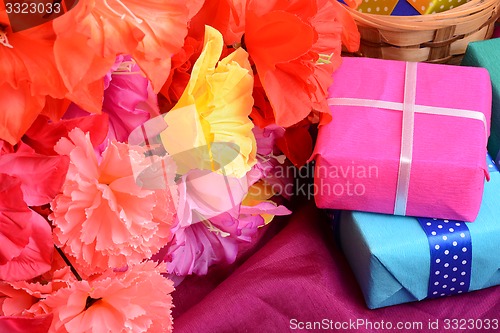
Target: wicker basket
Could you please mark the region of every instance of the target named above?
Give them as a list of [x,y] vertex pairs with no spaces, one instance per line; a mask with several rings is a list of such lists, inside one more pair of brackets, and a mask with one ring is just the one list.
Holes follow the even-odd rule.
[[398,60],[456,64],[460,62],[469,42],[487,39],[492,36],[495,22],[499,17],[500,0],[472,0],[467,3],[444,12],[426,15],[408,16],[393,16],[362,13],[348,7],[348,9],[358,25],[361,36],[361,45],[357,56]]

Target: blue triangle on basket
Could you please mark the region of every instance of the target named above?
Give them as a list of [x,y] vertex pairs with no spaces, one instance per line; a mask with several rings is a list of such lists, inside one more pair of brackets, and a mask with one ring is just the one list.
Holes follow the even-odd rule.
[[400,0],[397,4],[392,13],[390,14],[393,16],[407,16],[420,15],[420,14],[408,1],[404,0]]

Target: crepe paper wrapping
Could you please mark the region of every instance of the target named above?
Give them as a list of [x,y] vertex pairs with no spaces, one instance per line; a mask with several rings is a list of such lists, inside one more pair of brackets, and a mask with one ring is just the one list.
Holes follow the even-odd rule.
[[[487,172],[484,159],[489,126],[491,103],[491,83],[486,69],[419,63],[417,69],[415,126],[411,170],[406,215],[471,221],[475,219],[480,206],[485,176]],[[319,208],[354,210],[393,214],[395,201],[401,148],[402,125],[402,112],[372,107],[331,106],[333,121],[320,128],[316,145],[312,158],[315,158],[315,201]],[[364,58],[345,58],[342,65],[334,74],[334,84],[329,88],[330,96],[337,98],[356,98],[401,103],[403,99],[406,62]],[[444,108],[472,110],[481,112],[486,119],[486,125],[478,120],[451,116],[424,114],[417,111],[423,105]]]
[[402,1],[394,0],[364,0],[358,7],[358,11],[365,13],[383,15],[403,16],[431,14],[443,12],[461,5],[469,1],[467,0],[400,0]]
[[[428,283],[430,275],[430,254],[427,236],[416,218],[359,212],[343,212],[339,228],[342,248],[362,289],[367,305],[371,309],[425,299],[428,294]],[[500,224],[498,220],[500,209],[498,202],[498,193],[500,189],[500,173],[492,172],[490,182],[485,185],[483,202],[478,217],[474,223],[467,223],[472,243],[472,262],[469,292],[500,284],[500,258],[497,254],[500,247]],[[451,256],[449,260],[450,265],[463,265]]]
[[484,41],[470,43],[467,48],[466,53],[462,61],[461,65],[468,66],[482,67],[487,69],[491,77],[492,91],[492,105],[491,128],[491,135],[488,142],[488,151],[498,164],[500,161],[500,55],[499,51],[500,47],[500,39],[493,39]]

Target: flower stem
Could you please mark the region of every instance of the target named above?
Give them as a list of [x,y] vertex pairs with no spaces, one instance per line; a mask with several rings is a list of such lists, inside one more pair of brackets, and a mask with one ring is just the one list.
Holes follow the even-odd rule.
[[59,254],[67,265],[69,266],[71,271],[78,281],[82,281],[83,280],[72,264],[62,250],[55,245],[54,246],[54,247]]
[[[69,260],[68,258],[62,250],[54,244],[54,247],[65,263],[69,266],[71,271],[78,281],[82,281],[83,280],[72,264]],[[51,221],[48,219],[47,215],[43,214],[45,209],[50,209],[50,206],[46,205],[47,206],[31,207],[31,208],[46,220],[47,223],[53,228]]]

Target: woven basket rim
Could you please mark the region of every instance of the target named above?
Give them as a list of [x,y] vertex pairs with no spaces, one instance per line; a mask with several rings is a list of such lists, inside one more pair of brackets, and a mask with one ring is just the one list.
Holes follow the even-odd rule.
[[[386,30],[398,31],[405,30],[433,30],[451,26],[467,21],[484,14],[484,11],[492,8],[500,4],[500,0],[470,0],[470,1],[452,9],[439,13],[409,16],[402,16],[382,15],[358,12],[355,8],[346,7],[359,25],[378,28]],[[497,17],[499,13],[497,9]]]

